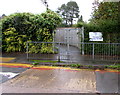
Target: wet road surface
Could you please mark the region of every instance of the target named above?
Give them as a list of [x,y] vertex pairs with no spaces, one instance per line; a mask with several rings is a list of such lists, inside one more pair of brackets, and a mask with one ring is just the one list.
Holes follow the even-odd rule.
[[22,72],[28,69],[26,68],[16,68],[4,67],[0,67],[0,68],[2,71],[0,73],[0,83],[3,83],[9,80],[10,79],[11,79],[18,75]]
[[[18,76],[2,84],[3,88],[2,92],[15,93],[13,92],[22,93],[97,93],[95,92],[104,93],[118,93],[119,87],[118,83],[119,83],[120,72],[116,71],[104,71],[96,70],[96,71],[84,69],[77,69],[58,67],[44,66],[40,66],[38,67],[34,67],[23,72]],[[14,90],[15,89],[17,90]]]

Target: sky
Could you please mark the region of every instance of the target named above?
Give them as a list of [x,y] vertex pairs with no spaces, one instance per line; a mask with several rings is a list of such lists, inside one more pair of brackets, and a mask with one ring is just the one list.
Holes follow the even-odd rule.
[[[41,0],[1,0],[0,5],[0,17],[2,14],[9,15],[16,12],[30,12],[35,14],[39,14],[46,11],[46,7],[42,4]],[[92,6],[93,6],[92,4],[94,0],[46,0],[48,1],[49,9],[54,10],[52,11],[56,11],[58,7],[59,7],[63,4],[68,4],[66,3],[70,1],[74,1],[78,4],[80,13],[78,14],[83,16],[83,20],[86,21],[87,21],[91,18],[90,17],[92,10]]]

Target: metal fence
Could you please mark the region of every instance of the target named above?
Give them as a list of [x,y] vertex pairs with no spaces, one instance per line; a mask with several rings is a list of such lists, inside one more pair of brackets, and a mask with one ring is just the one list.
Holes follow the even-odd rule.
[[61,42],[27,42],[27,59],[32,59],[49,60],[55,60],[65,62],[83,62],[87,61],[85,62],[92,61],[99,61],[116,62],[120,62],[120,43],[73,43],[77,45],[75,46],[74,44],[74,46],[69,43]]
[[120,47],[120,43],[83,43],[82,46],[82,53],[83,55],[87,55],[93,59],[94,60],[98,60],[103,61],[101,60],[108,61],[114,61],[119,62],[120,60],[120,49],[119,51]]

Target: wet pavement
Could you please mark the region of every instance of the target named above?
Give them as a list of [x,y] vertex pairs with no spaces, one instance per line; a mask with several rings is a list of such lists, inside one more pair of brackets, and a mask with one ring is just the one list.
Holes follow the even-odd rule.
[[[1,63],[2,71],[1,76],[3,77],[1,81],[0,87],[2,87],[2,93],[120,93],[120,72],[116,71],[108,70],[104,71],[102,70],[94,70],[82,69],[78,69],[67,67],[68,68],[62,67],[43,66],[37,65],[39,66],[33,66],[29,64],[17,63],[10,63],[15,60],[12,59],[11,61],[9,58],[9,62],[5,63]],[[4,61],[5,60],[1,61],[4,62]]]
[[119,86],[120,78],[120,72],[118,73],[112,72],[98,71],[100,72],[95,72],[96,78],[96,90],[100,92],[101,93],[118,93],[119,92],[120,94],[120,84]]
[[[16,93],[14,92],[21,93],[118,93],[119,89],[119,84],[118,86],[120,79],[119,80],[120,75],[120,72],[116,71],[110,71],[112,70],[105,71],[95,70],[97,71],[91,70],[67,68],[61,67],[42,66],[37,66],[39,67],[34,67],[23,72],[18,76],[4,83],[2,83],[3,90],[1,91],[8,93]],[[15,89],[17,90],[14,90]]]

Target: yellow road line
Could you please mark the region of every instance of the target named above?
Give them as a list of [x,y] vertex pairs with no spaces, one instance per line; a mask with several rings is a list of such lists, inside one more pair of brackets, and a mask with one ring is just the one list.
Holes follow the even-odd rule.
[[0,63],[0,65],[7,66],[21,66],[28,67],[32,67],[32,65],[31,64],[27,64],[15,63]]
[[8,62],[15,59],[16,58],[10,57],[0,57],[0,62]]
[[40,69],[42,68],[47,69],[58,69],[71,70],[75,70],[73,71],[78,70],[76,71],[80,70],[79,71],[84,69],[76,69],[69,67],[61,67],[49,66],[35,66],[37,67],[33,67],[33,69],[37,69],[35,68]]
[[31,64],[26,64],[22,63],[24,64],[18,63],[0,63],[0,66],[9,66],[13,67],[11,66],[16,67],[32,67],[34,69],[52,69],[50,70],[55,69],[61,69],[66,70],[70,71],[68,70],[77,71],[85,70],[92,71],[98,71],[102,72],[100,71],[104,72],[108,71],[109,72],[120,72],[117,70],[110,70],[112,69],[101,70],[97,69],[97,70],[83,69],[77,69],[69,67],[62,67],[48,66],[44,66],[40,65],[34,66]]
[[109,69],[101,70],[98,69],[94,71],[103,72],[107,72],[105,71],[112,72],[120,72],[119,70],[115,70]]

